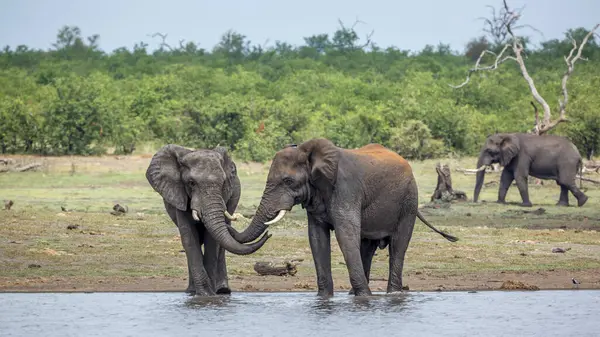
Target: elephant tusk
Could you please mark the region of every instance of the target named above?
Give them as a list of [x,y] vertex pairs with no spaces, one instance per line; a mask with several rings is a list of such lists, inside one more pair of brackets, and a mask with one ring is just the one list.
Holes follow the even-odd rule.
[[231,221],[236,221],[237,219],[237,217],[232,216],[226,209],[224,212],[225,217]]
[[192,210],[192,216],[195,221],[200,221],[200,218],[197,211],[196,210]]
[[477,172],[482,171],[483,171],[489,166],[485,165],[483,165],[476,170]]
[[266,225],[268,225],[273,224],[277,222],[283,218],[286,212],[286,210],[280,210],[278,214],[275,218],[270,221],[263,223]]

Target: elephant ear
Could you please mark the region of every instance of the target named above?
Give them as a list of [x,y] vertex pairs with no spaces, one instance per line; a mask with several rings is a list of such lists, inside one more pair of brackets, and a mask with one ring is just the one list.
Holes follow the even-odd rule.
[[310,174],[309,182],[323,193],[326,198],[330,196],[336,183],[339,157],[339,149],[329,140],[322,138],[318,138],[307,141],[299,146],[300,150],[306,153],[308,159]]
[[216,146],[213,150],[221,155],[223,159],[223,168],[227,176],[227,179],[230,180],[235,176],[237,175],[237,169],[235,163],[229,154],[227,148],[220,146]]
[[520,146],[519,142],[516,136],[512,135],[505,135],[502,140],[500,144],[500,164],[503,166],[507,166],[511,161],[519,152]]
[[159,150],[153,157],[146,172],[146,178],[155,191],[159,193],[164,198],[166,202],[172,205],[182,211],[187,211],[188,196],[181,178],[180,170],[181,166],[180,162],[183,157],[192,151],[181,146],[173,144],[168,144]]

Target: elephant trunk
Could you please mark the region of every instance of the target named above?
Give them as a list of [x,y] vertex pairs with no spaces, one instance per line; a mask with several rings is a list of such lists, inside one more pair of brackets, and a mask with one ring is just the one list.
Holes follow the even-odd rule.
[[473,202],[477,202],[484,180],[486,167],[491,164],[489,160],[487,160],[485,156],[480,156],[477,163],[477,168],[478,170],[476,174],[476,182],[474,191]]
[[261,202],[254,216],[250,225],[243,231],[241,233],[236,231],[233,227],[229,227],[230,232],[235,240],[241,243],[245,243],[250,242],[254,240],[260,236],[268,227],[268,225],[264,223],[270,220],[267,216],[267,212],[264,211],[263,203]]
[[[246,245],[237,241],[230,233],[224,217],[224,211],[225,209],[223,200],[218,197],[208,197],[207,195],[206,200],[201,200],[201,218],[207,230],[223,248],[232,253],[239,255],[245,255],[252,254],[263,246],[270,236],[267,232],[264,234],[259,241]],[[195,208],[193,211],[197,211]]]

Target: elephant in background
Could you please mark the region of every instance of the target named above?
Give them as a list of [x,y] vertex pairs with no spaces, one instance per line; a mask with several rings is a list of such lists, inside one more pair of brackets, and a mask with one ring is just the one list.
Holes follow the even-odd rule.
[[497,203],[504,203],[507,192],[514,179],[522,199],[521,206],[532,207],[528,192],[528,175],[541,179],[555,179],[561,190],[558,205],[565,206],[569,204],[568,195],[570,191],[577,200],[579,207],[583,206],[589,198],[577,187],[576,180],[577,173],[582,174],[583,162],[578,150],[574,144],[566,138],[554,135],[538,135],[523,133],[500,133],[489,136],[481,150],[477,164],[478,170],[476,177],[476,183],[474,191],[474,202],[477,202],[485,176],[485,167],[497,162],[504,167],[501,176]]
[[[227,294],[231,292],[228,283],[225,259],[225,249],[235,254],[243,255],[250,254],[261,248],[270,236],[267,232],[259,241],[247,245],[239,243],[231,235],[228,229],[231,220],[235,220],[231,215],[237,207],[241,192],[241,187],[234,162],[223,147],[212,149],[191,150],[175,144],[170,144],[161,148],[152,158],[146,173],[146,177],[152,188],[162,196],[167,213],[178,228],[187,259],[189,278],[187,293],[199,296],[209,296],[217,294]],[[204,253],[200,249],[204,243]]]
[[378,144],[370,144],[358,149],[349,150],[337,147],[329,140],[321,138],[307,141],[299,145],[288,146],[276,153],[269,171],[261,201],[249,227],[240,233],[230,228],[235,239],[241,242],[252,242],[272,224],[282,219],[286,212],[291,210],[294,205],[300,204],[306,209],[308,220],[308,235],[317,275],[318,295],[333,296],[333,284],[331,268],[330,231],[334,231],[348,269],[352,289],[350,293],[359,296],[370,295],[369,277],[373,255],[378,247],[382,249],[389,245],[389,275],[387,292],[402,292],[402,274],[405,254],[412,236],[413,228],[417,217],[435,231],[450,241],[457,241],[455,237],[439,231],[428,223],[418,210],[418,189],[409,163],[396,153]]

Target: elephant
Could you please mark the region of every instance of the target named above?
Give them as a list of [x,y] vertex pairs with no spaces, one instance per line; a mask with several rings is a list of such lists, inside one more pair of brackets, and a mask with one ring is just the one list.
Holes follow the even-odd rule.
[[338,147],[326,138],[314,138],[299,145],[288,145],[276,153],[269,170],[265,188],[259,205],[250,225],[242,233],[230,228],[232,234],[236,240],[243,243],[255,240],[268,226],[277,222],[295,205],[300,204],[306,211],[308,222],[308,237],[316,271],[319,296],[333,296],[333,284],[331,268],[330,232],[334,231],[348,269],[351,286],[350,294],[357,296],[370,296],[371,291],[368,285],[372,259],[377,248],[383,249],[389,246],[389,275],[387,293],[402,292],[402,273],[405,254],[412,236],[413,228],[417,217],[432,229],[454,243],[457,238],[438,230],[427,222],[418,209],[418,189],[409,163],[399,155],[379,144],[370,144],[357,149],[346,149]]
[[[240,199],[241,187],[235,164],[224,147],[193,150],[174,144],[167,144],[154,154],[146,171],[146,177],[152,188],[162,196],[166,212],[178,228],[188,264],[188,286],[186,293],[198,296],[208,296],[231,293],[228,283],[225,256],[225,250],[238,255],[250,254],[261,248],[270,237],[268,232],[258,241],[247,245],[234,240],[229,231],[230,221],[235,220],[232,215]],[[200,249],[204,243],[204,253]]]
[[577,148],[571,141],[564,137],[553,135],[537,135],[525,133],[498,133],[488,136],[481,150],[477,164],[478,169],[474,191],[473,201],[477,202],[485,176],[485,168],[493,163],[498,163],[504,167],[501,175],[497,203],[505,203],[506,194],[514,179],[522,200],[521,206],[532,207],[528,192],[528,175],[541,179],[555,179],[561,190],[557,205],[564,206],[569,206],[569,190],[577,200],[579,207],[583,206],[589,198],[576,185],[576,176],[579,171],[580,177],[583,166],[582,158]]

